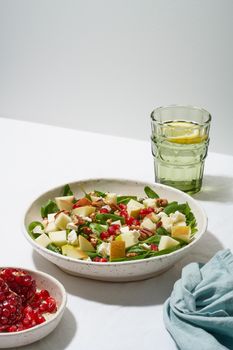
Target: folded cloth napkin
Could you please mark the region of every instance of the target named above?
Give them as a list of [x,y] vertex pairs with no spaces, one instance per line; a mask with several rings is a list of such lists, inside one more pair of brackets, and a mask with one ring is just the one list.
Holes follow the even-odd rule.
[[191,263],[183,268],[181,279],[176,282],[170,298],[164,303],[164,323],[180,350],[212,350],[233,349],[233,256],[230,249],[220,251],[205,265],[197,263]]

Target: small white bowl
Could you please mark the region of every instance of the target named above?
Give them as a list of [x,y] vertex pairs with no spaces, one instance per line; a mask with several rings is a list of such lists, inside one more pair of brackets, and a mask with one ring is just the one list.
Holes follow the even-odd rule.
[[[56,327],[60,321],[62,317],[65,310],[67,299],[66,292],[62,284],[57,280],[53,277],[43,272],[38,271],[34,271],[21,267],[12,267],[14,268],[18,268],[28,272],[36,281],[37,287],[39,290],[43,289],[47,289],[52,297],[54,297],[57,303],[57,310],[55,313],[49,314],[49,318],[45,322],[41,324],[23,331],[8,333],[0,333],[0,348],[7,348],[18,347],[33,343],[43,338],[52,332]],[[9,268],[3,266],[2,268]]]
[[118,194],[145,196],[144,187],[149,185],[162,198],[166,198],[169,202],[174,201],[181,203],[188,202],[197,221],[197,227],[198,231],[195,235],[195,239],[188,245],[180,249],[169,254],[141,260],[118,262],[111,262],[101,263],[78,260],[55,253],[37,244],[30,236],[27,231],[29,224],[33,221],[41,221],[40,208],[48,200],[60,195],[64,185],[58,187],[50,190],[44,193],[33,201],[26,212],[23,225],[23,231],[26,238],[35,250],[44,257],[55,264],[67,273],[78,276],[94,279],[108,281],[132,281],[145,279],[159,274],[165,271],[173,265],[192,250],[206,230],[207,226],[207,218],[205,213],[198,203],[190,196],[176,189],[160,184],[150,183],[146,183],[139,181],[120,179],[90,179],[71,183],[69,184],[77,197],[83,195],[82,188],[87,192],[95,190],[114,192]]

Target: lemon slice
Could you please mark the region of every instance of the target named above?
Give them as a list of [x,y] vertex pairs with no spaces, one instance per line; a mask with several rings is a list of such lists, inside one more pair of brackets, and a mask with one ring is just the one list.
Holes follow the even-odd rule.
[[186,122],[176,121],[177,122],[172,122],[166,123],[166,124],[163,129],[163,132],[166,139],[170,142],[182,144],[192,144],[199,143],[203,142],[206,138],[208,136],[204,135],[201,135],[200,131],[200,126],[196,124],[190,122]]

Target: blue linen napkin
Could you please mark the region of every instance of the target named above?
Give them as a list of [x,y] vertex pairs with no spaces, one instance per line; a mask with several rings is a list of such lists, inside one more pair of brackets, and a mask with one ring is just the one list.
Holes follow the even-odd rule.
[[181,279],[176,282],[171,295],[164,305],[164,322],[167,329],[175,341],[177,346],[181,350],[214,350],[233,349],[233,256],[230,250],[226,249],[218,252],[209,262],[204,265],[199,263],[191,263],[183,268]]

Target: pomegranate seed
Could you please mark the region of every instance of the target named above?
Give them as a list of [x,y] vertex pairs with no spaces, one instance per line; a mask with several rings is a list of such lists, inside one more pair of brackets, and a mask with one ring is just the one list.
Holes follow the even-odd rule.
[[48,310],[48,306],[47,301],[44,301],[40,304],[39,309],[41,312],[46,312]]
[[101,208],[99,212],[102,213],[109,213],[109,210],[106,208]]
[[104,240],[108,238],[109,238],[110,234],[106,231],[105,231],[101,233],[100,236],[101,239]]
[[153,212],[154,212],[154,208],[150,207],[143,209],[140,210],[139,215],[140,217],[144,217],[149,214]]
[[19,269],[14,269],[8,268],[6,269],[1,269],[0,272],[0,276],[7,284],[12,291],[19,295],[22,299],[23,304],[24,304],[35,295],[36,289],[36,283],[28,273],[24,271]]
[[0,290],[1,294],[0,309],[0,327],[2,331],[6,330],[12,325],[13,325],[21,318],[22,314],[22,299],[15,293],[9,289],[9,287],[5,281],[1,278],[0,279]]
[[39,324],[40,324],[46,321],[47,320],[43,317],[45,316],[39,315],[38,316],[36,319],[36,323]]
[[123,218],[128,218],[128,214],[126,210],[122,210],[121,212],[120,210],[120,216],[125,217]]
[[51,313],[55,312],[56,310],[56,302],[54,298],[53,297],[49,297],[46,299],[47,305],[47,311]]
[[48,290],[41,290],[39,293],[41,299],[45,299],[49,297],[50,296],[50,292],[49,294]]
[[150,248],[152,249],[150,250],[157,251],[158,251],[158,246],[155,244],[151,244]]
[[109,235],[116,235],[116,231],[119,230],[120,226],[121,225],[116,224],[112,224],[114,225],[109,226],[108,231]]
[[126,210],[127,207],[128,206],[122,203],[121,204],[120,202],[119,207],[121,210]]
[[97,257],[94,257],[92,261],[97,262],[99,262],[101,258],[99,256],[95,256]]
[[100,258],[100,260],[98,261],[103,262],[108,262],[108,259],[106,258]]
[[158,228],[162,226],[162,221],[161,220],[156,223],[156,228]]
[[15,325],[13,325],[6,330],[9,332],[16,332],[17,330],[17,326]]

